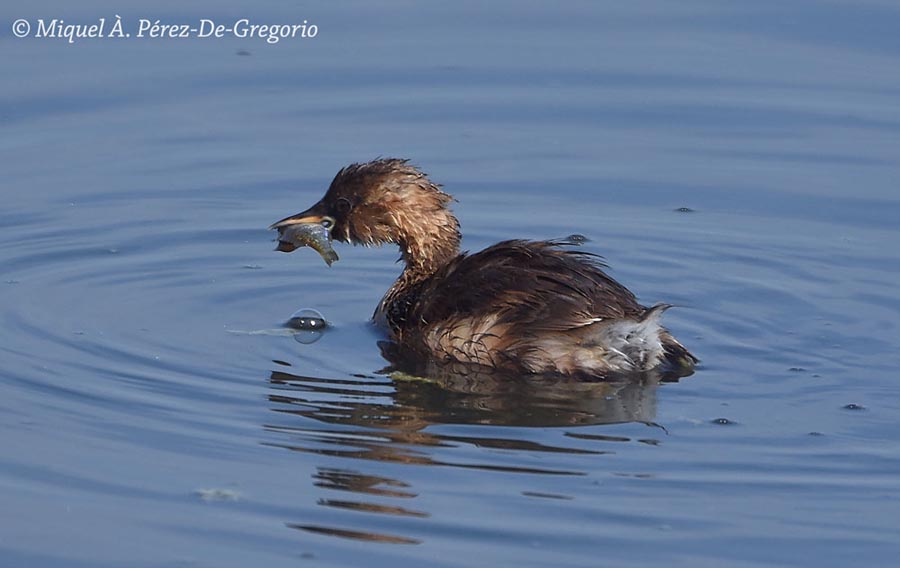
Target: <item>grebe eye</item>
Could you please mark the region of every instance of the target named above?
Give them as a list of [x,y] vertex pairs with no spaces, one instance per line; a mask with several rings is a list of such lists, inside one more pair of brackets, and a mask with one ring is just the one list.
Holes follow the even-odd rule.
[[320,222],[321,225],[326,229],[331,229],[334,225],[334,219],[330,217],[324,217]]
[[342,197],[338,199],[336,204],[339,212],[344,213],[349,212],[352,208],[352,203],[347,199]]

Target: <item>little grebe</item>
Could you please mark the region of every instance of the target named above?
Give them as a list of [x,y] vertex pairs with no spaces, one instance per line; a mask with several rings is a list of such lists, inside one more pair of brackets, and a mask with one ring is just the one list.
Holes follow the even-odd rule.
[[645,371],[664,366],[682,375],[690,374],[697,359],[660,324],[660,317],[670,305],[659,304],[649,308],[640,305],[632,293],[601,270],[605,266],[596,255],[562,248],[577,241],[504,241],[475,254],[460,253],[459,223],[447,205],[453,199],[405,159],[379,159],[368,163],[351,165],[339,171],[323,198],[308,210],[276,222],[269,228],[279,230],[279,251],[288,252],[305,245],[315,248],[329,264],[338,257],[331,248],[331,239],[369,246],[397,242],[406,267],[375,309],[374,320],[387,326],[392,339],[401,349],[438,362],[462,362],[511,372],[600,377],[610,374]]

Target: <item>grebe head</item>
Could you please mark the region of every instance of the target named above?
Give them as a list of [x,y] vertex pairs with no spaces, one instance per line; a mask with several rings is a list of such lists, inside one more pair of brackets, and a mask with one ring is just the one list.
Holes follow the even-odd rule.
[[369,246],[387,243],[398,243],[408,267],[428,270],[456,255],[460,238],[458,222],[447,207],[452,198],[427,178],[423,172],[402,159],[387,158],[348,166],[339,171],[322,199],[304,212],[280,220],[269,228],[279,230],[279,251],[290,252],[299,246],[310,245],[325,256],[317,245],[323,245],[316,236],[303,238],[298,242],[290,232],[290,228],[299,225],[317,224],[327,230],[329,237],[340,241]]

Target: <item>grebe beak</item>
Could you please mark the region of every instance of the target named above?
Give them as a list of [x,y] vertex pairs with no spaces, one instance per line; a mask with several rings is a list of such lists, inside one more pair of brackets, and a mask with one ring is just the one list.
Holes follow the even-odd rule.
[[327,216],[324,206],[319,202],[305,211],[285,218],[278,221],[269,226],[269,230],[274,230],[291,225],[303,223],[321,223]]

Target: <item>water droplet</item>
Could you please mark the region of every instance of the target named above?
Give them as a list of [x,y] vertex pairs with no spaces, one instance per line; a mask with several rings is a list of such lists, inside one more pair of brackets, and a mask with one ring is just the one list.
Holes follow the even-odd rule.
[[848,410],[854,410],[858,411],[862,410],[866,410],[866,408],[862,405],[854,403],[850,403],[843,406],[843,409]]
[[590,240],[586,236],[579,234],[572,234],[563,239],[563,241],[573,245],[582,245]]
[[286,323],[287,328],[288,327],[297,331],[293,336],[296,341],[303,344],[311,344],[320,339],[324,330],[328,327],[328,323],[322,314],[316,310],[309,308],[304,308],[294,313]]
[[725,418],[718,418],[711,421],[712,424],[721,425],[736,425],[737,423],[729,419]]

